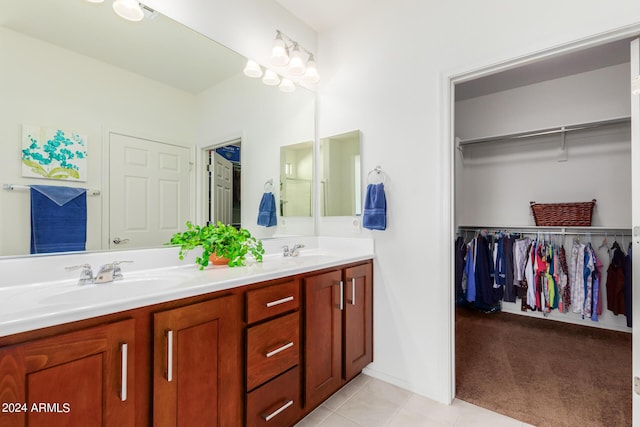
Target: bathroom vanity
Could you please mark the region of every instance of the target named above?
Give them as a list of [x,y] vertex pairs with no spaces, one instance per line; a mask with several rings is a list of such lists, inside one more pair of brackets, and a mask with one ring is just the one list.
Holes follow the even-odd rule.
[[[291,426],[359,373],[372,359],[373,247],[367,239],[342,239],[342,250],[328,249],[312,242],[298,257],[285,258],[276,253],[266,255],[264,263],[237,268],[208,268],[201,272],[192,265],[124,272],[124,281],[81,288],[72,280],[0,287],[1,306],[12,313],[0,314],[0,426],[46,425],[101,425],[134,426],[150,425]],[[361,240],[355,249],[343,246],[347,240]]]

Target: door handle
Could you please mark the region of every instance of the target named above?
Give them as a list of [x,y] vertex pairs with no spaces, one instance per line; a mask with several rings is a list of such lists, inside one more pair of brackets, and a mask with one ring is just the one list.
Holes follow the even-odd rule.
[[289,296],[278,300],[266,303],[266,307],[268,308],[281,304],[295,300],[293,296]]
[[351,304],[355,306],[356,304],[356,279],[355,277],[351,279],[352,285],[352,300]]
[[288,400],[279,408],[270,414],[263,414],[262,416],[264,420],[268,422],[269,421],[276,416],[289,407],[294,404],[293,400]]
[[344,281],[341,280],[339,283],[339,289],[340,297],[339,308],[341,311],[344,310]]
[[122,239],[118,237],[116,237],[112,240],[113,242],[113,243],[117,245],[120,244],[128,243],[129,241],[129,239]]
[[168,382],[172,382],[173,378],[173,331],[168,329],[166,333],[167,341],[167,361],[166,378]]
[[265,358],[269,358],[285,350],[294,346],[294,343],[292,342],[288,342],[288,343],[280,347],[265,354]]
[[123,402],[127,400],[127,384],[128,368],[127,364],[128,360],[128,343],[122,343],[120,347],[121,353],[121,389],[120,393],[121,401]]

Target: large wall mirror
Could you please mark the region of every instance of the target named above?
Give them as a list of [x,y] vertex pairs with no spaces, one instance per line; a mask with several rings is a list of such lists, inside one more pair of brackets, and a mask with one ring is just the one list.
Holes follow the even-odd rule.
[[[144,8],[145,18],[140,22],[125,21],[114,13],[110,2],[98,3],[76,0],[4,0],[0,5],[0,54],[3,58],[0,85],[3,100],[0,110],[0,184],[34,185],[67,185],[87,188],[101,194],[87,197],[87,250],[128,249],[163,245],[174,231],[183,229],[186,220],[207,221],[206,169],[204,158],[211,149],[230,141],[241,143],[241,225],[260,238],[269,237],[283,230],[260,228],[256,221],[259,203],[265,180],[278,180],[280,147],[314,139],[314,93],[300,87],[293,93],[286,94],[241,74],[247,59],[200,34],[148,8]],[[145,204],[140,196],[135,199],[140,205],[126,221],[137,229],[140,243],[114,247],[112,229],[117,225],[112,215],[123,210],[115,202],[125,202],[138,193],[133,186],[128,197],[118,190],[120,168],[113,159],[129,159],[129,153],[148,145],[154,149],[168,147],[176,153],[167,164],[183,172],[184,185],[167,190],[188,193],[178,209],[154,199]],[[24,125],[73,130],[87,137],[87,179],[83,182],[59,182],[22,176],[21,155]],[[30,227],[30,191],[0,191],[0,256],[29,255]],[[144,213],[155,211],[162,221],[162,234],[154,236],[148,231],[150,220]],[[295,229],[296,234],[314,234],[313,221],[309,220]],[[147,193],[150,199],[163,194],[161,188]]]
[[280,212],[282,217],[311,217],[313,208],[313,141],[300,143],[281,147],[280,158]]
[[340,134],[320,139],[320,157],[319,161],[320,181],[319,191],[320,195],[320,210],[322,216],[347,216],[362,215],[361,164],[361,154],[360,130]]

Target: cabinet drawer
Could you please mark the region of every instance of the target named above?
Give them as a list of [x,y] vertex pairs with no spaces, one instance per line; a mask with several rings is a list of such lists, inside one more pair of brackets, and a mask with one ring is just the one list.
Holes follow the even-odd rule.
[[299,339],[299,313],[295,312],[247,329],[247,390],[251,390],[256,387],[299,363],[300,354]]
[[247,323],[253,323],[285,312],[299,308],[299,280],[293,280],[284,283],[273,285],[247,292],[246,296],[247,306]]
[[299,368],[295,367],[285,373],[248,394],[247,399],[247,426],[252,427],[268,426],[271,427],[287,427],[292,425],[299,418],[301,409],[300,402],[300,379]]

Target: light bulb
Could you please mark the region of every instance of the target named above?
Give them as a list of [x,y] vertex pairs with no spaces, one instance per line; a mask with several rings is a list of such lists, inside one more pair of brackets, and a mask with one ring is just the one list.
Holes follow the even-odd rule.
[[273,71],[269,69],[267,69],[264,74],[264,76],[262,80],[264,84],[271,86],[274,86],[279,84],[280,83],[280,79],[278,75]]
[[298,47],[297,42],[293,48],[289,62],[288,70],[291,75],[296,76],[302,76],[305,72],[306,67],[300,51]]
[[320,78],[317,70],[315,61],[313,55],[311,55],[307,63],[305,72],[303,76],[303,80],[310,83],[314,84],[318,82]]
[[254,78],[258,78],[262,76],[262,70],[259,64],[252,60],[248,60],[243,72],[246,76]]
[[278,32],[273,44],[272,51],[271,59],[273,64],[277,66],[283,66],[287,64],[289,60],[288,50],[280,32]]
[[112,6],[115,12],[121,17],[127,20],[136,22],[140,21],[144,18],[144,14],[137,0],[115,0]]
[[283,92],[289,93],[295,91],[296,88],[294,83],[290,80],[285,78],[283,78],[279,86],[279,89]]

